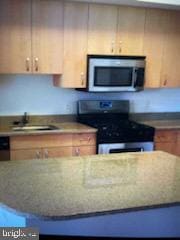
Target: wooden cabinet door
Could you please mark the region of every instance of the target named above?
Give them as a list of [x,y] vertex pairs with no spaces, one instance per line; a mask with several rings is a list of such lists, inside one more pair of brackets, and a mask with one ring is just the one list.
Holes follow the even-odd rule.
[[175,155],[180,156],[180,141],[178,142],[177,143],[175,147]]
[[155,137],[155,142],[161,142],[159,143],[166,142],[175,142],[173,143],[177,142],[177,131],[175,130],[156,130]]
[[88,35],[88,53],[91,54],[115,54],[116,48],[117,25],[118,13],[118,7],[110,5],[96,4],[90,4],[89,7],[89,14]]
[[145,14],[146,12],[144,8],[139,8],[122,6],[120,8],[119,6],[118,25],[117,46],[117,54],[130,55],[142,55],[143,53],[144,30],[145,20]]
[[72,156],[73,148],[71,147],[58,147],[54,148],[49,148],[43,149],[43,157],[44,159],[51,158],[65,157]]
[[148,88],[159,88],[161,84],[161,79],[162,61],[163,53],[164,49],[165,35],[167,31],[168,17],[168,11],[164,10],[156,9],[147,9],[146,16],[145,30],[144,39],[144,54],[146,57],[146,80],[145,87]]
[[64,11],[64,55],[63,70],[63,74],[61,80],[61,86],[68,88],[82,88],[86,86],[86,74],[87,50],[88,28],[88,4],[82,3],[65,2]]
[[26,73],[31,72],[31,0],[1,0],[0,3],[0,73]]
[[42,152],[42,150],[40,149],[23,149],[21,150],[11,150],[10,153],[10,159],[13,160],[26,160],[39,159],[43,157]]
[[92,146],[96,145],[96,133],[81,133],[77,134],[73,134],[73,146]]
[[96,154],[96,146],[81,146],[79,147],[73,147],[73,156],[79,156],[92,155]]
[[161,84],[162,87],[180,87],[180,12],[178,11],[169,11],[168,24],[167,34],[166,34],[164,50],[162,67]]
[[155,143],[155,150],[158,150],[170,153],[171,154],[176,154],[176,150],[175,147],[176,147],[176,143],[172,142],[157,142],[159,143]]
[[63,45],[63,2],[60,0],[55,0],[51,1],[47,0],[32,0],[32,40],[33,62],[33,73],[54,74],[62,74],[62,67]]
[[67,146],[72,146],[73,138],[71,133],[65,134],[61,133],[63,134],[49,134],[37,135],[11,136],[10,141],[10,148],[13,150],[40,148],[62,147]]
[[178,131],[177,134],[177,140],[176,149],[175,152],[176,150],[176,155],[179,156],[180,156],[180,131]]
[[159,150],[163,151],[176,155],[176,148],[177,144],[178,134],[176,130],[157,130],[155,134],[155,150]]
[[96,133],[83,133],[73,134],[71,133],[65,134],[48,134],[38,135],[10,136],[10,150],[11,160],[35,159],[40,158],[46,159],[49,158],[53,158],[73,156],[84,155],[89,155],[96,154]]

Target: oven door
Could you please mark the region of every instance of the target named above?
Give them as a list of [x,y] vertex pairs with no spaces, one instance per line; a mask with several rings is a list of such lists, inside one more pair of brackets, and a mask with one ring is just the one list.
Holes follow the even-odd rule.
[[91,59],[89,63],[89,74],[88,78],[89,82],[89,91],[94,92],[105,92],[109,91],[113,92],[120,91],[136,91],[135,86],[134,88],[137,78],[137,69],[135,65],[134,67],[133,61],[129,60],[107,59]]
[[124,143],[106,144],[99,144],[98,147],[98,154],[106,154],[117,153],[132,152],[136,152],[153,151],[154,149],[154,143],[152,142],[139,142],[135,143]]

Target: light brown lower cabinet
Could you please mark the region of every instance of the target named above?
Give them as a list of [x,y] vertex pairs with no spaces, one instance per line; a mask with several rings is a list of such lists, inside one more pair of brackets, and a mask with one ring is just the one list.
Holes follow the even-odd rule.
[[46,135],[24,136],[12,136],[10,139],[10,160],[18,160],[39,159],[43,159],[63,157],[74,156],[91,155],[96,154],[96,133],[82,133],[80,134],[54,134]]
[[92,155],[96,154],[96,147],[95,145],[93,146],[83,146],[67,147],[51,148],[47,149],[43,149],[43,158],[53,158],[60,157],[77,156]]
[[155,150],[159,150],[167,152],[175,155],[180,156],[180,130],[157,130],[155,134]]
[[80,146],[78,147],[60,147],[44,149],[34,149],[16,150],[12,150],[11,153],[11,160],[23,160],[38,159],[42,158],[45,159],[52,158],[76,156],[92,155],[96,154],[96,146]]
[[79,156],[92,155],[96,154],[96,146],[81,146],[79,147],[73,147],[73,153],[72,151],[73,156]]
[[10,153],[10,159],[13,160],[25,160],[34,159],[38,159],[43,157],[41,149],[24,149],[20,150],[11,150]]
[[49,158],[64,157],[72,156],[72,147],[58,147],[54,148],[47,148],[42,150],[43,154],[43,158],[45,159]]
[[43,159],[61,157],[72,156],[72,152],[73,148],[71,147],[57,147],[53,148],[39,149],[34,149],[12,150],[11,153],[11,160],[20,160],[37,159]]
[[158,142],[160,143],[155,143],[155,149],[158,150],[159,150],[173,154],[176,154],[175,143],[173,142]]

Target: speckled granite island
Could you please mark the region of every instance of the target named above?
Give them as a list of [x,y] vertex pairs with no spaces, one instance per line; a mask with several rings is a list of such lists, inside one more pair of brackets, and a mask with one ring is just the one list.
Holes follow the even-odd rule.
[[54,159],[5,162],[1,162],[0,167],[0,194],[1,210],[0,225],[8,223],[8,215],[12,222],[15,217],[25,226],[39,226],[40,232],[48,234],[59,234],[103,236],[180,236],[180,158],[161,152],[145,153],[133,153],[102,155],[81,157]]

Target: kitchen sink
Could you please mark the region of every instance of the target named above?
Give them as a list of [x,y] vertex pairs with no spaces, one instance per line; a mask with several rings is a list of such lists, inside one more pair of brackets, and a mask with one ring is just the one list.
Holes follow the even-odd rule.
[[41,131],[45,130],[43,131],[50,130],[54,130],[58,129],[57,127],[50,125],[27,125],[23,126],[17,126],[12,128],[13,131]]

